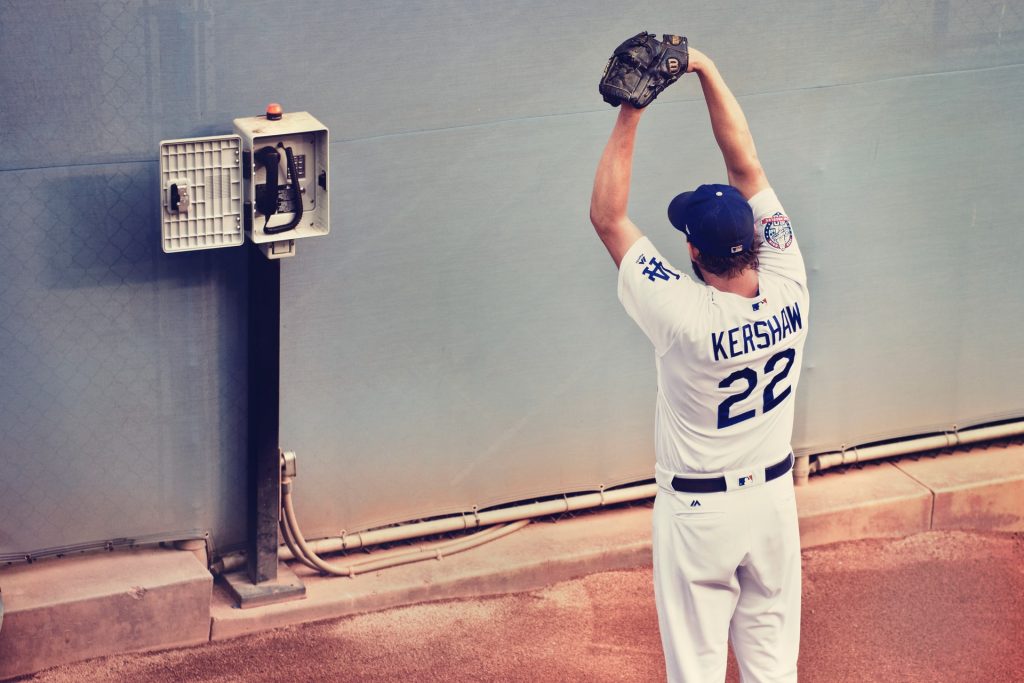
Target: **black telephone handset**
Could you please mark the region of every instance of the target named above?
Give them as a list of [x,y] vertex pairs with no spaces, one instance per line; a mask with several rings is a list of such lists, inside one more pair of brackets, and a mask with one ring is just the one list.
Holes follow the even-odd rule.
[[266,217],[263,229],[265,234],[277,234],[294,229],[299,223],[303,215],[303,208],[297,168],[292,149],[279,142],[277,147],[285,150],[287,167],[291,180],[290,187],[294,211],[292,220],[285,224],[268,227],[270,217],[276,213],[278,208],[280,154],[276,148],[268,145],[254,153],[254,160],[265,168],[266,180],[262,190],[256,193],[256,209]]
[[[277,212],[278,200],[278,181],[280,154],[273,146],[265,146],[256,152],[254,156],[255,161],[265,169],[265,184],[257,191],[255,200],[257,211],[266,217],[266,221]],[[263,229],[266,230],[266,223]]]

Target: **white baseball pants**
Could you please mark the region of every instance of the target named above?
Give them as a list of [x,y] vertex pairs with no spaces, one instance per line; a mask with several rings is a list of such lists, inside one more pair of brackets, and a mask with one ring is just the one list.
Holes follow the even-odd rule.
[[733,646],[744,683],[778,683],[796,681],[800,631],[801,585],[799,529],[791,474],[751,487],[710,494],[679,493],[665,486],[661,471],[653,516],[653,558],[655,597],[669,683],[712,683],[725,680],[729,639]]

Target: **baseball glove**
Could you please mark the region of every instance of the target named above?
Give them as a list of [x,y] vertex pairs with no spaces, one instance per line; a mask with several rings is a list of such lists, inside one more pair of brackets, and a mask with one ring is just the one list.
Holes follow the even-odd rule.
[[606,66],[598,88],[604,100],[613,106],[626,102],[638,108],[646,107],[666,88],[686,73],[688,62],[687,38],[664,33],[662,41],[657,40],[654,34],[642,32],[618,45]]

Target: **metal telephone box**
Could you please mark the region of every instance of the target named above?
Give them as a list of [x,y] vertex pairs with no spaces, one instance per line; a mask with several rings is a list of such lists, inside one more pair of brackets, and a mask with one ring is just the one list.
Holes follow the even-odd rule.
[[278,105],[271,104],[266,115],[234,119],[235,134],[164,141],[160,142],[161,228],[163,250],[168,253],[242,245],[246,236],[271,259],[294,255],[296,240],[330,233],[329,172],[329,130],[308,112],[283,113]]

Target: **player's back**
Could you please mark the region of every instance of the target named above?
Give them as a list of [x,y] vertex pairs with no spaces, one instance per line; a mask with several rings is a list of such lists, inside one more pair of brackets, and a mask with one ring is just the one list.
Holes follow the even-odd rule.
[[809,301],[802,259],[787,216],[770,188],[750,199],[760,245],[759,295],[750,299],[695,282],[670,265],[645,237],[633,246],[620,265],[619,292],[622,303],[655,345],[658,381],[655,438],[658,463],[673,472],[721,472],[781,459],[789,452],[793,423],[795,390],[798,384],[809,315]]

